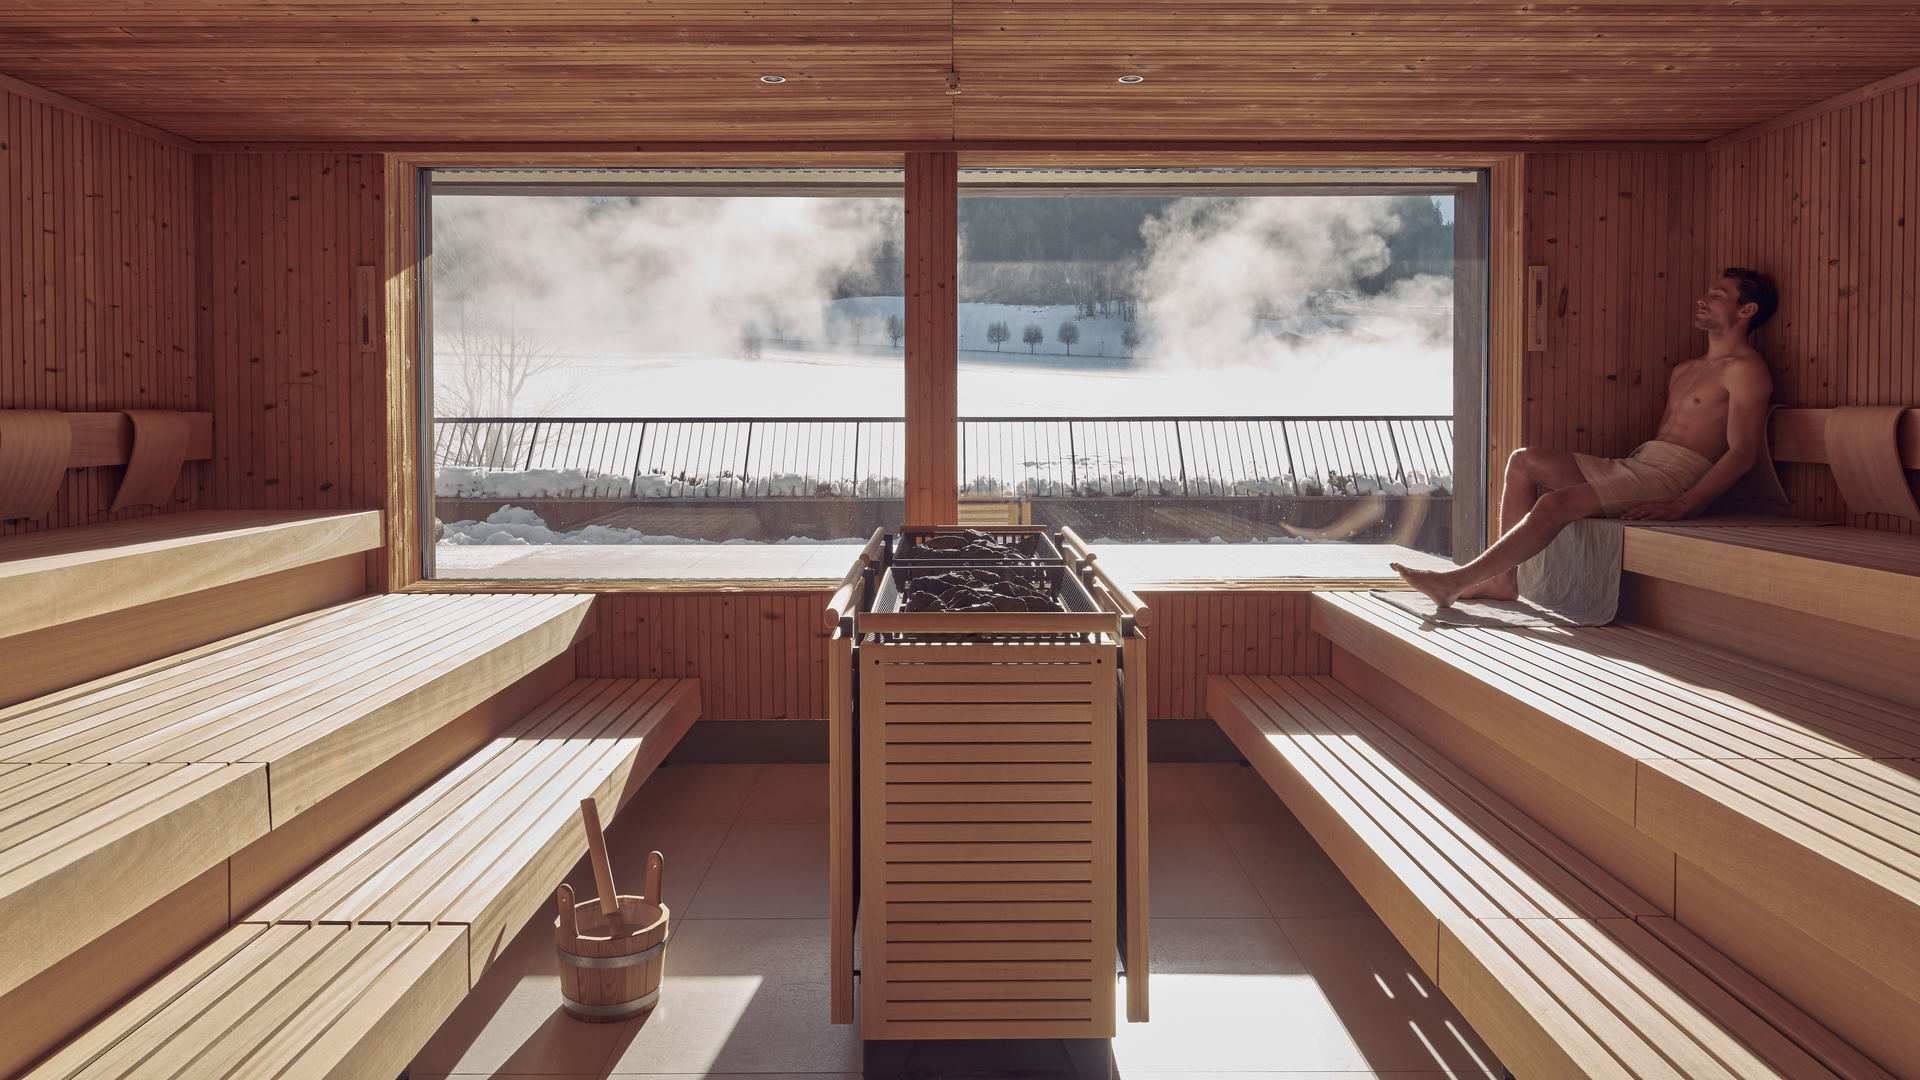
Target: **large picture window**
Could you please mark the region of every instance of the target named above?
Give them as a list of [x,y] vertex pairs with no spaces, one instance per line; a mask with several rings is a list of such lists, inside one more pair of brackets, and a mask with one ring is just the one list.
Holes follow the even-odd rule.
[[1454,554],[1456,492],[1478,492],[1477,405],[1483,351],[1484,261],[1477,253],[1478,185],[1472,175],[1411,172],[1358,178],[1243,170],[1172,174],[1059,170],[963,173],[960,204],[959,483],[966,514],[974,519],[1064,525],[1106,543],[1363,541]]
[[[963,523],[1068,525],[1095,543],[1364,543],[1470,556],[1483,529],[1486,282],[1484,186],[1472,172],[1231,169],[960,170],[955,475]],[[889,169],[616,170],[432,170],[423,197],[425,283],[422,378],[426,577],[448,579],[837,578],[859,542],[905,518],[908,285],[903,172]]]
[[[889,170],[577,174],[561,170],[434,174],[430,184],[430,363],[432,520],[428,576],[484,578],[694,577],[712,544],[808,545],[860,539],[902,516],[904,290],[900,174]],[[822,555],[844,564],[843,548]]]

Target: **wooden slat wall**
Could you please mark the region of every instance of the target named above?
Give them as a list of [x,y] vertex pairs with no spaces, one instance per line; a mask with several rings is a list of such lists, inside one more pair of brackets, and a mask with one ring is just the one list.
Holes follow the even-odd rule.
[[831,590],[815,592],[694,592],[609,594],[597,598],[598,631],[580,644],[577,655],[578,675],[585,677],[695,677],[701,679],[702,719],[817,719],[827,716],[826,662],[829,633],[820,623]]
[[[1750,138],[1729,140],[1708,150],[1713,214],[1710,249],[1714,265],[1748,265],[1771,272],[1781,287],[1783,307],[1763,333],[1762,346],[1774,370],[1778,402],[1809,407],[1890,404],[1920,405],[1920,221],[1920,84],[1909,84]],[[1826,467],[1793,464],[1782,471],[1796,514],[1821,518],[1839,517],[1845,507]],[[1908,533],[1917,531],[1914,523],[1879,515],[1848,515],[1849,524]]]
[[200,316],[206,345],[202,363],[212,382],[216,440],[210,504],[225,508],[372,508],[385,503],[386,390],[384,349],[359,349],[357,335],[362,314],[374,321],[374,341],[384,343],[384,307],[379,297],[359,297],[368,278],[355,267],[383,265],[384,229],[383,161],[377,154],[279,153],[210,155],[206,160],[199,198],[208,252],[201,280],[206,296]]
[[[0,87],[0,409],[115,410],[126,408],[192,409],[204,407],[193,361],[192,157],[185,150],[117,124]],[[0,523],[0,535],[104,520],[120,478],[119,468],[70,471],[52,509],[40,518]],[[204,464],[189,464],[172,496],[172,510],[193,506]]]
[[1621,456],[1654,434],[1663,405],[1670,366],[1696,354],[1705,341],[1692,327],[1692,302],[1705,286],[1705,155],[1692,149],[1675,151],[1547,153],[1528,156],[1525,264],[1547,266],[1548,300],[1545,316],[1545,351],[1525,354],[1522,429],[1526,445]]
[[1205,717],[1205,679],[1212,674],[1314,674],[1330,672],[1331,658],[1327,640],[1310,631],[1310,594],[1304,591],[1170,591],[1140,593],[1153,612],[1152,632],[1148,635],[1148,716],[1153,719],[1189,719]]
[[[830,635],[819,623],[829,592],[726,592],[617,593],[597,599],[598,631],[579,644],[578,671],[582,677],[696,677],[702,679],[702,719],[817,719],[827,716],[826,669]],[[1310,674],[1330,671],[1328,643],[1309,630],[1309,592],[1243,591],[1172,591],[1141,594],[1154,611],[1156,631],[1149,639],[1149,715],[1155,718],[1204,717],[1205,677],[1211,674]]]

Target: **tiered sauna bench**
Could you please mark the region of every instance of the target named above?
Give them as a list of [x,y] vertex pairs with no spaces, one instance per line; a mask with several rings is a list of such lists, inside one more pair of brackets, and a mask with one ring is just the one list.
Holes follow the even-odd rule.
[[[1146,1018],[1145,753],[1143,605],[1099,570],[1095,556],[1069,531],[1055,537],[1035,528],[992,530],[1025,554],[996,561],[956,555],[946,565],[914,558],[917,537],[946,530],[904,530],[901,536],[875,535],[828,608],[835,637],[833,942],[836,1022],[851,1022],[854,916],[860,919],[860,1033],[867,1040],[976,1039],[1109,1040],[1115,1032],[1116,956],[1137,958],[1128,973],[1129,1018]],[[910,610],[915,580],[956,573],[1029,582],[1055,602],[1044,610]]]

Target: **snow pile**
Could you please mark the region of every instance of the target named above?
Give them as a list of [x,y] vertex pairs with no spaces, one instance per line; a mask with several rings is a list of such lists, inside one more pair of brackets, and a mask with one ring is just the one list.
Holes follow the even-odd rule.
[[[743,539],[715,541],[646,533],[635,529],[595,524],[571,531],[555,531],[533,510],[509,505],[494,512],[483,521],[464,520],[442,524],[440,544],[454,546],[619,545],[755,544],[762,542]],[[813,544],[859,544],[861,539],[854,537],[820,539],[798,536],[791,536],[771,543],[786,545]]]
[[581,469],[495,469],[444,465],[437,468],[435,476],[435,495],[442,498],[499,499],[581,496],[622,497],[628,493],[633,478]]

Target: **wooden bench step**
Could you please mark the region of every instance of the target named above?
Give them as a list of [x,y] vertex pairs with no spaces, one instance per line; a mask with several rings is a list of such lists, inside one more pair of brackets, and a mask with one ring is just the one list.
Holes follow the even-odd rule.
[[247,921],[458,924],[473,927],[471,974],[476,980],[525,919],[545,901],[584,851],[578,801],[591,793],[609,821],[688,729],[699,712],[698,680],[580,679],[246,917]]
[[[1636,845],[1666,862],[1662,901],[1682,922],[1877,1058],[1898,1069],[1920,1069],[1920,1031],[1874,1018],[1920,1007],[1920,712],[1660,632],[1631,626],[1553,630],[1428,629],[1393,605],[1362,594],[1315,596],[1314,627],[1371,671],[1360,676],[1403,687],[1481,745],[1469,767],[1508,769],[1491,758],[1509,758],[1536,775],[1529,800],[1503,786],[1528,812],[1551,817],[1549,787],[1574,794],[1637,839],[1608,853],[1588,851],[1623,877],[1645,882],[1647,876],[1612,858]],[[1805,940],[1789,951],[1782,934]]]
[[241,925],[234,927],[65,1046],[27,1075],[78,1080],[237,1077],[327,1078],[390,1077],[402,1074],[416,1049],[452,1011],[467,991],[465,927],[410,925]]
[[554,890],[587,850],[579,816],[580,799],[594,796],[606,821],[628,800],[688,729],[699,709],[698,680],[579,679],[311,870],[143,992],[107,1015],[26,1075],[37,1078],[260,1075],[356,1077],[398,1075],[528,918],[549,905]]
[[1644,924],[1669,919],[1656,908],[1335,680],[1218,675],[1209,681],[1209,711],[1475,1029],[1518,1076],[1747,1077],[1882,1076],[1886,1073],[1778,998],[1745,1001],[1676,951]]
[[4,635],[22,634],[272,574],[331,559],[376,550],[382,546],[381,512],[185,511],[103,524],[0,538],[0,609],[9,612]]
[[0,642],[10,662],[0,666],[0,706],[6,706],[366,594],[368,554],[382,547],[382,514],[377,511],[335,512],[187,511],[96,525],[0,538]]
[[1920,706],[1920,677],[1910,662],[1920,625],[1920,538],[1864,529],[1794,525],[1743,525],[1718,527],[1637,526],[1626,529],[1623,554],[1622,613],[1630,620],[1762,659],[1771,667],[1801,672],[1912,706]]
[[[568,649],[583,625],[591,598],[567,596],[391,596],[364,599],[257,631],[176,658],[0,711],[0,925],[45,928],[43,933],[13,936],[0,957],[0,994],[13,988],[389,760]],[[85,903],[88,919],[72,918],[74,904]]]

